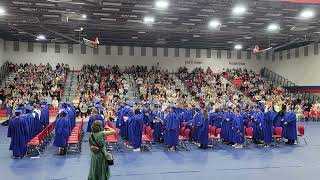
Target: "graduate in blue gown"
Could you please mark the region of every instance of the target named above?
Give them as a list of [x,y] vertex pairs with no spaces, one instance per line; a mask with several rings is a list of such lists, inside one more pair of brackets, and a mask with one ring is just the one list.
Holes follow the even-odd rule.
[[161,107],[158,103],[157,105],[156,103],[155,108],[152,114],[152,125],[151,123],[152,128],[154,131],[153,136],[155,141],[161,142],[163,139],[163,134],[164,128],[163,124],[164,116],[164,112],[160,110]]
[[27,105],[25,108],[25,112],[26,112],[23,117],[24,118],[25,118],[28,124],[28,129],[29,127],[28,133],[29,133],[28,137],[28,141],[30,141],[36,134],[37,136],[37,122],[35,120],[33,115],[32,114],[33,107],[31,105]]
[[140,149],[142,141],[142,137],[143,123],[144,125],[143,118],[143,114],[141,114],[141,112],[139,108],[136,108],[134,114],[135,114],[134,116],[130,118],[128,125],[129,125],[129,137],[131,144],[133,148],[133,151],[136,152],[140,151]]
[[233,116],[232,126],[232,130],[233,136],[232,135],[234,145],[231,145],[235,148],[241,148],[243,147],[244,139],[244,121],[243,117],[240,112],[240,108],[238,106],[236,109],[235,107],[235,112]]
[[46,102],[42,102],[44,103],[41,103],[41,110],[40,121],[42,125],[44,128],[48,126],[49,124],[49,109],[47,105],[46,106]]
[[117,119],[116,123],[116,127],[119,128],[120,128],[119,123],[120,123],[120,119],[123,117],[121,115],[124,108],[124,106],[122,103],[118,108],[116,112]]
[[203,149],[207,149],[208,145],[208,129],[209,123],[208,119],[209,119],[208,115],[208,111],[204,108],[198,113],[200,115],[196,117],[200,118],[196,120],[197,123],[196,123],[198,131],[198,142],[200,145],[199,149],[200,148]]
[[193,110],[188,107],[190,106],[186,105],[185,106],[184,110],[183,108],[182,121],[184,122],[188,122],[192,121],[193,117]]
[[179,121],[178,121],[176,113],[174,111],[175,105],[171,105],[167,108],[168,114],[164,119],[165,129],[165,143],[168,147],[168,150],[171,151],[176,151],[176,147],[179,143]]
[[265,147],[269,147],[272,141],[273,127],[273,122],[276,116],[276,112],[274,111],[272,107],[266,106],[266,109],[264,115],[263,132],[263,138],[265,146]]
[[104,128],[106,123],[106,122],[104,118],[103,118],[101,114],[99,114],[97,109],[95,107],[92,111],[92,115],[90,115],[87,127],[87,131],[86,129],[87,132],[91,132],[91,128],[94,121],[98,120],[101,121],[102,124]]
[[231,111],[232,107],[230,105],[229,107],[225,107],[224,110],[223,114],[222,114],[221,137],[226,144],[231,144],[232,142],[232,129],[233,113]]
[[128,121],[127,123],[128,118],[133,116],[133,113],[132,108],[135,104],[134,102],[130,102],[125,106],[120,114],[120,118],[118,123],[117,123],[119,127],[120,131],[120,134],[122,138],[127,139],[128,139]]
[[19,158],[23,157],[26,153],[27,149],[28,137],[28,133],[29,127],[28,129],[28,124],[25,119],[21,116],[22,111],[18,109],[18,110],[15,111],[15,116],[11,117],[11,118],[9,121],[7,137],[11,138],[11,141],[9,150],[12,150],[13,155],[15,158]]
[[201,113],[200,106],[196,106],[194,109],[195,113],[193,117],[192,123],[191,136],[192,141],[198,141],[198,127],[197,125],[201,118],[202,113],[201,115]]
[[289,145],[294,145],[294,144],[297,139],[297,134],[296,119],[296,115],[293,110],[293,108],[292,106],[288,106],[288,110],[285,114],[283,121],[284,130],[283,131],[283,137],[289,140],[288,141],[288,142],[285,143]]
[[70,129],[70,124],[68,116],[68,111],[65,109],[60,109],[56,120],[54,123],[55,123],[55,135],[53,145],[59,148],[59,153],[60,155],[64,155],[66,152],[66,150],[67,142],[71,132]]
[[253,123],[253,142],[257,144],[261,144],[263,139],[263,132],[264,116],[263,112],[260,111],[259,105],[255,104],[254,105],[254,111],[252,115],[251,119]]
[[221,113],[219,108],[215,108],[215,110],[210,112],[209,115],[209,123],[210,125],[215,127],[217,128],[221,128],[222,120],[222,113]]

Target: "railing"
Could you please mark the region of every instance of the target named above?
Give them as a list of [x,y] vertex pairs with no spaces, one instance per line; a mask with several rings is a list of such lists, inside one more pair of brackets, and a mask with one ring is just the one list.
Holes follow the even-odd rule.
[[9,72],[9,63],[7,60],[0,68],[0,80],[1,82],[4,81],[7,76],[8,76]]
[[300,87],[293,82],[276,73],[265,67],[263,68],[262,68],[260,73],[262,77],[266,78],[268,80],[272,81],[275,85],[284,87],[286,89],[290,92],[298,95],[301,96],[301,99],[306,100],[308,100],[313,103],[320,100],[320,97],[317,95],[311,93],[307,93],[302,90],[301,89]]

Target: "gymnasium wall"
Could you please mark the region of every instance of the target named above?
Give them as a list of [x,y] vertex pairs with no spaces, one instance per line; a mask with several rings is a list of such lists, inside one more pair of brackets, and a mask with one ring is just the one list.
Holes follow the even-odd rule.
[[4,55],[4,42],[1,38],[0,41],[0,67],[4,62],[5,61],[4,58],[5,58]]
[[320,61],[319,48],[319,44],[313,44],[308,46],[275,53],[275,58],[270,61],[266,65],[269,69],[276,73],[301,86],[315,86],[320,88]]
[[201,49],[190,49],[190,54],[188,49],[164,48],[153,48],[106,46],[99,46],[98,51],[88,47],[82,47],[79,45],[70,45],[66,44],[60,45],[41,43],[36,43],[18,42],[6,41],[6,59],[12,62],[19,63],[30,62],[38,64],[39,63],[46,63],[48,62],[52,64],[61,63],[65,63],[69,64],[71,68],[79,69],[84,64],[97,64],[104,65],[108,64],[112,65],[116,64],[121,66],[142,65],[152,66],[158,63],[162,68],[166,68],[170,71],[175,70],[179,67],[184,66],[190,67],[189,69],[200,66],[205,68],[209,66],[216,72],[225,68],[245,68],[254,70],[259,72],[264,62],[260,57],[251,56],[251,52],[247,53],[247,51],[238,52],[234,51],[225,51]]

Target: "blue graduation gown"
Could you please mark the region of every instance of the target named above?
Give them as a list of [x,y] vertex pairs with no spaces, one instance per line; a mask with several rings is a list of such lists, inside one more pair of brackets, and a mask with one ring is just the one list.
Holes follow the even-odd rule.
[[274,127],[282,127],[282,119],[284,119],[284,116],[281,116],[278,112],[276,115],[273,123]]
[[123,111],[123,108],[119,108],[116,113],[117,118],[116,125],[117,128],[121,128],[120,127],[119,125],[121,120],[119,120],[123,117],[121,115]]
[[232,130],[233,137],[232,142],[234,143],[243,144],[244,142],[244,120],[242,115],[240,114],[234,114],[232,124],[233,129],[232,127],[233,132]]
[[26,121],[28,124],[28,129],[29,127],[28,133],[29,133],[28,137],[28,141],[30,141],[36,134],[36,130],[37,128],[36,123],[32,114],[33,113],[27,113],[29,114],[25,114],[23,117],[27,120]]
[[175,112],[170,112],[165,118],[164,120],[165,124],[165,144],[169,145],[170,146],[177,146],[179,143],[179,121],[177,120],[177,116]]
[[232,134],[229,133],[232,133],[232,120],[233,116],[231,112],[223,112],[222,118],[221,129],[221,138],[226,141],[230,141],[233,139],[231,138],[230,140],[230,137],[232,137]]
[[55,122],[55,135],[53,144],[54,146],[63,148],[66,147],[68,138],[69,138],[70,132],[70,123],[68,117],[59,117]]
[[38,113],[34,111],[33,113],[34,119],[36,126],[36,134],[40,133],[43,129],[42,123],[41,123],[39,114]]
[[144,122],[143,121],[143,115],[141,114],[137,114],[130,118],[129,125],[129,138],[134,149],[135,148],[139,148],[141,146],[142,140],[142,131]]
[[209,123],[212,127],[213,126],[217,128],[221,128],[222,118],[222,114],[219,112],[210,112],[209,115]]
[[200,114],[199,118],[196,125],[197,125],[198,133],[198,143],[200,143],[202,145],[208,145],[208,127],[209,123],[207,118],[202,114],[204,113],[197,113]]
[[49,108],[46,106],[42,108],[41,111],[40,121],[43,127],[47,127],[49,124]]
[[27,150],[28,136],[29,133],[27,132],[29,131],[28,124],[24,118],[22,117],[12,117],[9,121],[7,137],[10,137],[11,139],[9,150],[12,150],[13,154],[13,156],[18,157],[24,156],[25,155]]
[[191,135],[192,140],[197,141],[198,141],[198,135],[199,137],[198,132],[198,128],[197,124],[198,124],[200,120],[201,122],[201,116],[204,115],[200,112],[196,112],[196,113],[193,118],[192,128]]
[[184,122],[188,122],[192,120],[193,118],[193,111],[191,109],[187,108],[186,107],[183,111],[182,117],[182,121]]
[[263,130],[264,118],[264,114],[260,111],[256,112],[254,112],[253,115],[252,114],[254,120],[253,125],[253,138],[259,140],[263,140]]
[[264,140],[265,144],[270,144],[272,142],[273,126],[273,121],[276,115],[276,113],[272,110],[269,111],[264,114],[263,132]]
[[296,120],[296,116],[294,112],[286,112],[284,118],[284,122],[287,122],[287,124],[282,125],[284,126],[283,133],[283,137],[290,140],[297,140],[297,135]]
[[105,122],[106,124],[105,120],[101,115],[97,114],[94,114],[90,116],[89,119],[87,127],[87,132],[91,132],[91,127],[94,121],[96,120],[100,120],[104,128],[105,126]]
[[123,116],[128,116],[129,118],[133,116],[133,113],[131,109],[127,107],[126,106],[120,114],[122,116],[120,117],[118,125],[120,129],[120,133],[121,137],[126,138],[124,139],[128,138],[128,122],[124,121]]
[[249,127],[251,127],[251,121],[250,123],[249,113],[245,111],[241,111],[241,113],[240,113],[242,117],[244,122],[244,126],[248,128]]
[[[152,124],[151,124],[154,131],[153,135],[156,140],[157,140],[164,137],[163,136],[164,127],[162,123],[163,122],[154,122],[152,121]],[[152,120],[155,118],[158,118],[164,120],[164,112],[160,111],[154,111],[153,114],[153,118]]]

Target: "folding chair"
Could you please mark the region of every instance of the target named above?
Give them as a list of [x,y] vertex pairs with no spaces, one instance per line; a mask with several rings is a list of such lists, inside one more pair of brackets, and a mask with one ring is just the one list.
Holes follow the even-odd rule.
[[[146,150],[148,150],[152,149],[152,144],[154,140],[153,135],[154,130],[149,126],[147,126],[146,129],[146,134],[142,136],[142,143],[141,147]],[[148,148],[147,144],[151,145]],[[148,128],[149,127],[150,127],[150,129]]]
[[[276,145],[278,144],[283,140],[282,133],[283,130],[282,127],[278,127],[274,128],[274,135],[273,133],[272,137],[274,144],[274,146],[278,146]],[[276,143],[277,142],[279,143]]]
[[305,138],[304,137],[305,133],[305,129],[304,125],[298,125],[298,132],[297,136],[298,134],[298,139],[297,140],[299,144],[300,142],[299,138],[303,138],[306,145],[307,145],[307,142]]
[[105,141],[107,144],[108,145],[114,145],[118,152],[120,152],[118,145],[119,137],[119,131],[118,129],[114,129],[116,130],[116,133],[111,135],[109,135],[105,137]]
[[245,128],[245,137],[244,135],[245,141],[244,146],[247,147],[248,142],[252,142],[253,138],[253,128],[251,127],[247,127],[249,128]]

